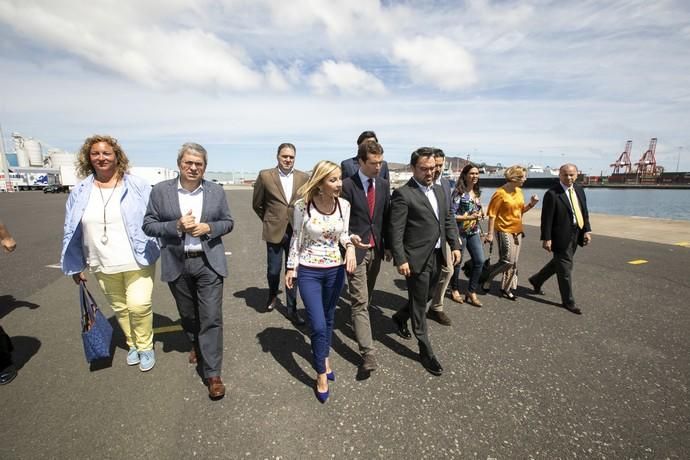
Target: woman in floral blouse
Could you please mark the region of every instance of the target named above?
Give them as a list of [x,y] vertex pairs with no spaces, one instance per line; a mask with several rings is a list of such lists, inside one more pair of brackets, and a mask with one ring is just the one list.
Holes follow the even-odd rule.
[[[462,243],[462,250],[467,247],[472,261],[472,268],[468,283],[468,288],[465,298],[465,302],[477,307],[483,306],[476,296],[484,259],[479,220],[483,218],[482,207],[480,199],[480,189],[478,184],[479,176],[479,169],[469,162],[462,170],[451,198],[451,211],[457,222],[459,233]],[[457,301],[461,300],[459,289],[460,263],[455,268],[451,284],[451,293],[453,300]]]
[[[318,400],[324,404],[329,395],[328,382],[336,379],[328,358],[332,335],[336,305],[345,281],[345,270],[352,273],[356,266],[354,245],[348,233],[348,226],[350,214],[350,204],[339,196],[342,184],[340,167],[334,163],[323,160],[316,165],[308,182],[297,191],[303,197],[295,203],[292,224],[293,230],[285,278],[286,287],[291,288],[296,280],[306,312],[311,331],[311,344],[313,356],[313,366],[318,374],[314,391]],[[360,238],[352,238],[358,242]]]

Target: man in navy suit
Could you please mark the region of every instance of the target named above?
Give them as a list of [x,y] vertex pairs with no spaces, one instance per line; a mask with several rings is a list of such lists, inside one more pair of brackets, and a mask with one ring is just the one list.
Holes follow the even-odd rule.
[[357,158],[359,163],[358,171],[354,175],[343,180],[341,196],[351,203],[349,226],[349,233],[357,235],[366,248],[355,245],[357,266],[354,272],[348,275],[348,289],[351,300],[351,319],[362,360],[359,371],[360,378],[366,378],[379,367],[376,359],[368,308],[379,271],[382,257],[391,260],[390,251],[386,250],[385,236],[390,210],[390,187],[388,181],[378,176],[383,163],[383,149],[374,139],[363,141],[359,146]]
[[420,352],[420,360],[424,368],[434,375],[442,375],[443,369],[433,352],[427,331],[426,310],[432,288],[438,283],[440,268],[448,260],[446,253],[449,247],[452,252],[452,265],[460,263],[461,254],[456,222],[450,216],[443,192],[439,185],[434,184],[433,178],[436,167],[432,148],[422,147],[412,153],[410,163],[413,176],[405,185],[396,189],[391,197],[390,245],[398,272],[406,278],[408,290],[408,304],[396,313],[392,318],[396,325],[398,335],[404,338],[412,338],[405,322],[411,317],[413,332],[418,341]]
[[572,287],[572,271],[574,254],[578,245],[583,246],[588,244],[591,240],[591,230],[585,194],[583,188],[575,184],[578,174],[577,166],[573,164],[564,164],[559,171],[559,183],[550,188],[544,195],[541,216],[541,235],[542,245],[545,250],[552,253],[553,258],[537,273],[528,279],[536,294],[543,294],[542,286],[552,275],[556,274],[563,307],[573,313],[578,315],[582,312],[575,302]]
[[[358,156],[341,161],[341,176],[343,180],[356,174],[356,173],[359,168],[359,163]],[[375,132],[371,131],[364,131],[358,136],[357,143],[358,147],[364,142],[368,140],[373,140],[379,143]],[[383,160],[379,174],[379,176],[387,181],[390,181],[389,176],[389,171],[387,163]]]
[[152,189],[143,225],[144,233],[159,239],[161,248],[161,280],[168,283],[180,314],[182,326],[192,344],[189,362],[196,363],[200,352],[203,373],[211,399],[221,399],[225,394],[225,387],[221,378],[223,351],[223,319],[222,312],[223,282],[228,273],[225,251],[221,237],[231,231],[234,225],[223,188],[219,185],[203,179],[207,163],[207,152],[201,145],[194,143],[185,143],[180,150],[178,156],[179,178],[157,183]]

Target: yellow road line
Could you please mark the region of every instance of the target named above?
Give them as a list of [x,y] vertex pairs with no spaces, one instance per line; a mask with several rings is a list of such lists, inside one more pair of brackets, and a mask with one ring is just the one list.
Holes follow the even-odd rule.
[[674,244],[683,247],[690,247],[690,242],[684,241],[686,242],[680,242]]
[[181,325],[173,325],[169,326],[165,326],[153,329],[154,334],[161,334],[165,333],[182,331],[182,329]]
[[648,261],[643,259],[638,259],[636,260],[632,260],[628,262],[628,264],[635,265],[639,265],[648,263]]

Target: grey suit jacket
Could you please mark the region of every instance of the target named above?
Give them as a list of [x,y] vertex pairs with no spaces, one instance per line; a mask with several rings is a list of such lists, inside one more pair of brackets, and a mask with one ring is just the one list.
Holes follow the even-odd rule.
[[[410,264],[410,268],[413,273],[421,273],[433,251],[437,241],[440,237],[442,243],[446,240],[452,250],[460,250],[460,244],[458,239],[457,226],[449,211],[441,186],[434,184],[433,189],[437,201],[439,218],[437,218],[429,201],[414,179],[410,179],[405,185],[396,189],[393,193],[391,200],[391,213],[389,231],[390,244],[393,255],[395,265],[399,266],[406,262]],[[444,261],[448,257],[445,244],[441,244]]]
[[[171,282],[177,279],[182,273],[184,266],[184,235],[180,236],[177,231],[177,221],[181,216],[177,187],[179,179],[172,179],[155,184],[152,189],[142,227],[147,236],[158,237],[161,248],[161,280],[165,282]],[[233,229],[234,222],[228,206],[225,193],[222,187],[215,183],[203,180],[203,198],[202,213],[200,221],[210,226],[211,232],[201,237],[202,247],[211,268],[221,277],[227,277],[228,273],[224,246],[221,237]]]
[[262,239],[270,243],[280,244],[285,234],[291,216],[288,209],[300,198],[296,191],[308,181],[308,175],[300,170],[293,169],[293,186],[291,200],[287,201],[280,179],[278,167],[260,171],[254,186],[252,204],[253,209],[263,223]]

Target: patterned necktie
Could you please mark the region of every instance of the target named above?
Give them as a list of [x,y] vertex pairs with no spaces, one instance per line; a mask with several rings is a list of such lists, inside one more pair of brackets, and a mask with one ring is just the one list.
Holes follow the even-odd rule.
[[[373,178],[369,178],[368,182],[367,195],[367,200],[369,209],[369,213],[370,219],[373,219],[375,202],[375,190],[374,185]],[[370,247],[376,246],[375,245],[374,235],[372,231],[370,239]]]
[[575,217],[578,228],[582,229],[584,225],[584,220],[581,212],[579,203],[573,187],[569,187],[568,191],[573,212]]

